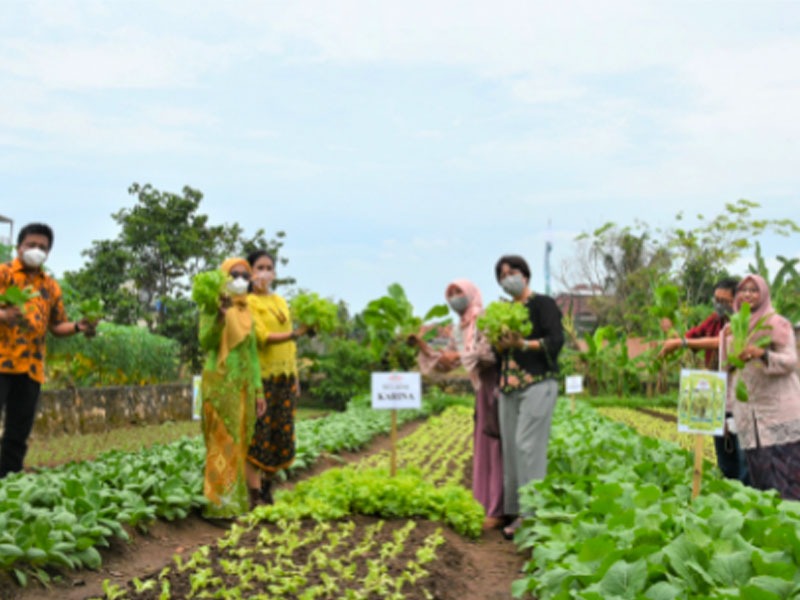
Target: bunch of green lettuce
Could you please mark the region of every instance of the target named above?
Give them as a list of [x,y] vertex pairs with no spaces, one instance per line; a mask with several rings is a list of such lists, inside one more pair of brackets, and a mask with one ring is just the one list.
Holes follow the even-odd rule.
[[488,305],[483,315],[478,318],[476,323],[478,328],[484,333],[492,344],[497,343],[501,337],[509,333],[517,333],[525,337],[531,333],[532,327],[527,309],[524,305],[515,302],[495,301]]
[[104,303],[102,299],[94,298],[84,300],[79,304],[78,309],[82,317],[92,324],[98,323],[104,316]]
[[22,289],[15,285],[10,285],[0,296],[0,306],[14,306],[19,308],[24,311],[24,307],[27,302],[32,299],[39,296],[38,292],[33,291],[32,288],[28,287]]
[[653,316],[659,319],[668,319],[672,324],[672,335],[679,335],[683,328],[681,321],[680,308],[680,291],[677,286],[670,284],[665,284],[657,287],[653,289],[653,304],[649,309],[649,313]]
[[219,310],[220,302],[220,297],[224,294],[226,285],[229,277],[222,271],[218,269],[199,273],[193,278],[192,299],[197,305],[200,311],[207,314],[211,314],[215,313]]
[[331,301],[321,297],[316,293],[310,292],[308,293],[301,293],[290,300],[290,307],[294,321],[308,327],[313,331],[330,333],[336,329],[339,323],[338,314],[338,307]]
[[[772,328],[764,325],[767,316],[760,318],[751,330],[750,326],[751,308],[749,303],[744,302],[739,311],[731,316],[730,322],[732,337],[732,344],[727,361],[727,366],[736,369],[744,369],[745,363],[739,356],[750,344],[762,348],[768,346],[771,342],[771,337],[767,335],[756,335]],[[739,379],[736,386],[736,399],[745,403],[750,399],[744,381]]]

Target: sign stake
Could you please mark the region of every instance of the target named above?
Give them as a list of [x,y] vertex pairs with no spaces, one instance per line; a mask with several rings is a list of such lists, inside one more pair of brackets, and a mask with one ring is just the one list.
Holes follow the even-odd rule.
[[391,477],[395,477],[397,468],[397,413],[397,409],[391,409],[391,449],[390,472]]
[[703,457],[704,435],[697,434],[699,435],[695,435],[694,464],[693,476],[692,499],[694,499],[699,495],[701,484],[703,469]]

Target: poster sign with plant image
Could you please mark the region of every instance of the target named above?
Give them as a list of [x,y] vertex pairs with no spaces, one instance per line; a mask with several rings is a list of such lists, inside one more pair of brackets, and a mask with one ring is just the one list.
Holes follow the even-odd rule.
[[678,431],[682,433],[690,433],[719,436],[723,435],[724,429],[726,395],[727,391],[726,376],[724,372],[700,370],[682,369],[680,377],[680,388],[678,404]]

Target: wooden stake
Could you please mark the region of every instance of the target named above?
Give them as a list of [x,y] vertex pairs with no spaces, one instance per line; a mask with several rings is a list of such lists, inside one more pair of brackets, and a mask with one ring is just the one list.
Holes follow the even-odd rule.
[[575,399],[574,394],[571,394],[570,397],[571,412],[574,413],[575,411]]
[[392,408],[391,413],[391,449],[390,472],[391,477],[396,476],[397,462],[396,450],[397,440],[397,410]]
[[695,437],[695,455],[693,476],[692,499],[696,498],[699,495],[703,470],[703,455],[704,435],[696,434]]

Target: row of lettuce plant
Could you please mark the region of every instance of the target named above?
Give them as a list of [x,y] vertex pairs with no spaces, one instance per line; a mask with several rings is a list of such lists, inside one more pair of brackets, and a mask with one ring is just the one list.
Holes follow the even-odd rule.
[[[104,598],[171,598],[188,593],[190,597],[210,597],[241,598],[264,593],[264,597],[329,598],[415,598],[434,597],[424,584],[430,573],[426,566],[437,559],[436,548],[445,541],[440,530],[411,542],[408,537],[418,526],[413,520],[403,524],[395,519],[419,518],[442,522],[461,534],[474,538],[480,537],[484,511],[467,489],[453,482],[431,479],[427,457],[420,449],[431,449],[431,440],[444,440],[449,449],[441,461],[456,464],[470,454],[471,411],[463,407],[451,407],[439,418],[431,418],[399,444],[398,459],[405,466],[392,478],[385,466],[374,467],[371,457],[348,467],[330,469],[277,494],[275,505],[258,507],[228,531],[215,545],[201,547],[188,557],[174,556],[172,563],[150,578],[132,580],[125,587],[106,581]],[[375,533],[385,526],[393,528],[392,540],[375,546]],[[352,519],[355,514],[375,516],[380,519],[370,526],[357,527]],[[459,438],[457,443],[446,443],[449,438]],[[383,521],[394,518],[391,526]]]
[[[465,407],[451,407],[443,415],[430,417],[425,425],[412,434],[401,439],[397,446],[397,464],[399,468],[407,467],[417,469],[426,481],[439,485],[450,483],[459,485],[464,477],[464,470],[469,463],[472,456],[473,409]],[[359,461],[357,468],[379,468],[390,469],[390,451],[382,451]]]
[[[643,413],[635,409],[611,407],[601,407],[597,409],[600,414],[612,420],[629,426],[642,435],[672,442],[689,451],[694,451],[695,445],[695,435],[679,432],[677,428],[677,412],[653,411],[664,415],[668,420]],[[716,461],[714,446],[710,438],[703,443],[703,455],[707,463],[705,468],[710,468]]]
[[549,476],[523,489],[521,500],[524,511],[530,516],[514,537],[520,548],[533,550],[525,576],[513,584],[514,597],[607,599],[740,598],[766,599],[795,598],[800,594],[800,510],[797,503],[783,501],[773,492],[763,492],[742,486],[739,482],[721,479],[715,470],[704,471],[701,495],[691,500],[693,455],[671,443],[640,436],[626,426],[606,420],[585,405],[572,415],[562,405],[557,410],[550,446]]
[[[0,569],[11,569],[20,583],[26,584],[28,572],[43,580],[49,579],[46,567],[97,569],[102,563],[98,547],[108,546],[112,538],[129,539],[124,526],[144,528],[157,517],[170,520],[185,518],[190,511],[203,507],[202,482],[205,454],[202,438],[191,438],[133,453],[114,451],[102,455],[96,460],[64,465],[34,473],[14,474],[0,481]],[[302,421],[297,424],[297,458],[292,472],[308,468],[323,453],[355,449],[367,443],[377,435],[389,432],[391,419],[388,411],[374,411],[361,399],[343,412],[312,421]],[[398,421],[402,423],[441,410],[450,403],[465,403],[467,398],[429,394],[420,411],[398,411]]]

